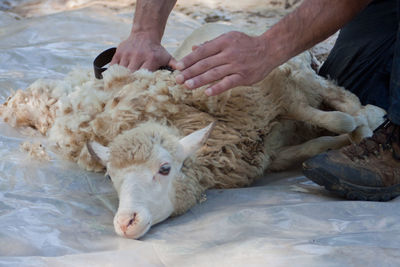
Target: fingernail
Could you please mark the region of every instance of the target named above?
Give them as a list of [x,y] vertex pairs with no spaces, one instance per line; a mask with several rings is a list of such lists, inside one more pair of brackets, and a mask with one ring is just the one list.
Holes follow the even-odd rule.
[[177,70],[181,70],[185,68],[184,67],[183,61],[182,63],[181,61],[177,63],[176,66]]
[[211,96],[212,92],[212,90],[213,89],[209,88],[205,90],[205,93],[207,96]]
[[184,83],[186,87],[191,88],[194,86],[194,81],[192,80],[188,80]]
[[178,74],[175,78],[177,83],[180,84],[182,84],[184,81],[184,76],[182,74]]

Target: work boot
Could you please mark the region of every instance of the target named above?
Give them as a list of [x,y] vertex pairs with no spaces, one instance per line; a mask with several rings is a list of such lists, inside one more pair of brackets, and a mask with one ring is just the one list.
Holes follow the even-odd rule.
[[310,159],[303,163],[303,172],[305,176],[320,185],[325,187],[329,191],[351,200],[387,201],[399,195],[400,195],[400,127],[387,120],[373,132],[373,136],[362,140],[359,144],[354,144],[344,147],[339,150],[332,150],[318,155]]

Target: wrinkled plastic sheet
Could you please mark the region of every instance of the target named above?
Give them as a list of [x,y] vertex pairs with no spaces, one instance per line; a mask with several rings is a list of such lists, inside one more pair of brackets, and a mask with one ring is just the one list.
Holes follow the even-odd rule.
[[[155,226],[140,240],[131,240],[118,237],[114,232],[112,221],[119,201],[111,183],[102,175],[83,171],[76,164],[64,161],[53,154],[51,162],[37,162],[19,150],[19,143],[31,139],[5,124],[0,123],[0,266],[352,266],[400,266],[400,199],[384,203],[342,200],[331,195],[295,171],[266,175],[251,187],[238,189],[207,191],[207,201],[197,205],[184,215],[170,219]],[[131,12],[118,12],[100,4],[66,11],[28,18],[22,18],[10,12],[0,12],[0,96],[2,103],[13,89],[24,88],[35,79],[44,77],[61,78],[76,65],[91,68],[93,58],[101,51],[120,42],[130,32]],[[169,21],[164,44],[172,51],[186,35],[200,24],[176,11]]]

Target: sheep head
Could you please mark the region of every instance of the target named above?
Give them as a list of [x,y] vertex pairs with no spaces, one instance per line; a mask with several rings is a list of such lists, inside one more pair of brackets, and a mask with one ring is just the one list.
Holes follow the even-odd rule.
[[142,236],[154,225],[166,219],[174,212],[176,198],[174,184],[174,180],[182,177],[181,168],[185,159],[194,154],[205,142],[213,127],[213,123],[182,138],[170,128],[154,122],[147,122],[121,134],[107,147],[95,142],[90,142],[87,146],[90,153],[95,159],[105,166],[119,197],[119,206],[114,219],[114,227],[117,234],[124,237],[136,239]]

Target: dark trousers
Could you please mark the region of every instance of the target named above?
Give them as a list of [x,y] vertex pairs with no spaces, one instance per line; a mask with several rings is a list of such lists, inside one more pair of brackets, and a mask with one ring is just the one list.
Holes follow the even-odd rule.
[[318,73],[323,76],[337,81],[338,85],[342,86],[354,93],[360,98],[362,104],[372,104],[385,109],[388,113],[388,118],[394,123],[400,125],[400,29],[399,25],[400,19],[400,0],[375,0],[356,16],[353,20],[343,27],[333,48],[330,54]]

